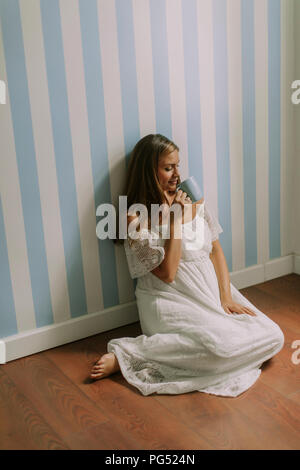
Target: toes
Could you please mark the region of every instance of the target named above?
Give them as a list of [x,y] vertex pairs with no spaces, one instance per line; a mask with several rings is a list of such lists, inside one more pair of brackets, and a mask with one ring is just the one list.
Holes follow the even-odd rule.
[[103,374],[102,370],[101,372],[92,372],[90,375],[93,377],[97,377],[102,375]]
[[102,372],[103,371],[103,367],[94,367],[91,372],[94,373]]
[[103,359],[98,360],[94,365],[96,365],[94,366],[101,365],[103,364]]
[[107,376],[103,373],[99,373],[97,374],[92,374],[91,373],[90,378],[95,380],[100,379],[105,377]]
[[105,364],[107,359],[110,358],[110,354],[103,354],[100,359],[95,363],[91,369],[90,376],[90,378],[95,379],[101,378],[107,375],[105,372]]

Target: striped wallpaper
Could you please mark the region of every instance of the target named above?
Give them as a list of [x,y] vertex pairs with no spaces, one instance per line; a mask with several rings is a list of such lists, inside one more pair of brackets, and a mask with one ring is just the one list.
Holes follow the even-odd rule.
[[231,272],[291,253],[291,241],[287,226],[289,202],[288,163],[291,156],[291,125],[290,83],[293,79],[293,0],[0,0],[0,77],[7,85],[7,104],[0,104],[0,139],[1,145],[0,178],[0,338],[85,315],[134,300],[135,281],[130,278],[123,247],[117,247],[109,240],[99,240],[96,236],[96,207],[102,203],[117,202],[123,183],[129,154],[135,143],[146,134],[158,132],[174,140],[180,149],[182,179],[193,174],[203,187],[205,196],[224,229],[220,239]]

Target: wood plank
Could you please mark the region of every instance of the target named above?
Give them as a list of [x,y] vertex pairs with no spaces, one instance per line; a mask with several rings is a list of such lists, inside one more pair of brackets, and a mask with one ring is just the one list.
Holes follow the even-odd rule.
[[68,450],[69,448],[56,431],[49,426],[44,418],[36,409],[33,403],[28,400],[23,393],[20,392],[12,380],[5,374],[1,367],[0,372],[0,448],[3,450]]
[[[134,387],[127,382],[120,372],[98,381],[89,382],[87,378],[92,364],[87,364],[86,358],[87,354],[82,352],[82,348],[89,348],[88,343],[84,344],[80,341],[70,345],[57,348],[44,352],[78,387],[91,399],[97,403],[104,404],[103,408],[107,417],[123,435],[131,437],[135,449],[212,449],[213,447],[202,434],[191,429],[187,423],[183,423],[175,416],[159,404],[153,396],[144,396]],[[107,336],[105,342],[100,334],[99,336],[98,352],[95,356],[94,360],[98,359],[100,353],[106,353]],[[114,337],[125,337],[121,332]],[[76,356],[76,361],[70,361]]]
[[229,406],[251,419],[253,423],[252,429],[253,433],[262,432],[261,438],[265,449],[276,449],[297,450],[300,446],[300,407],[296,404],[275,390],[270,386],[266,385],[262,380],[258,379],[255,385],[253,392],[248,394],[246,398],[242,395],[236,399],[230,401]]
[[12,362],[5,365],[5,371],[30,402],[34,403],[35,407],[42,416],[46,417],[47,423],[54,429],[58,429],[62,438],[68,445],[72,446],[76,445],[76,448],[81,448],[81,442],[68,441],[69,435],[78,433],[87,431],[89,427],[93,427],[108,420],[106,416],[96,404],[87,398],[85,394],[64,375],[45,355],[35,354]]
[[89,428],[84,431],[68,435],[68,440],[71,444],[70,445],[73,450],[136,450],[136,447],[131,438],[127,436],[118,430],[114,422],[107,421],[100,424]]
[[263,371],[260,378],[263,383],[270,386],[274,389],[286,396],[292,393],[296,392],[300,390],[300,382],[299,365],[293,364],[291,357],[293,352],[292,348],[284,347],[278,354],[271,358],[266,367]]
[[298,275],[296,278],[288,276],[284,276],[261,284],[257,286],[259,289],[264,291],[281,300],[284,299],[289,304],[293,304],[297,307],[299,312],[300,302],[300,281],[298,281]]
[[[254,417],[245,416],[230,407],[229,402],[238,398],[221,397],[199,392],[194,392],[189,394],[173,396],[171,400],[163,395],[155,398],[175,415],[184,423],[189,423],[190,426],[198,432],[204,433],[210,444],[219,450],[247,450],[256,449],[260,450],[264,449],[265,442],[263,430],[258,427],[257,432],[253,432],[255,425],[255,421]],[[243,395],[246,396],[250,391],[246,391]],[[252,394],[255,383],[251,390]]]
[[290,301],[287,293],[280,297],[276,296],[272,293],[268,292],[257,286],[241,289],[241,293],[255,306],[266,315],[279,325],[282,330],[286,327],[290,330],[295,332],[296,335],[300,334],[300,312],[299,308],[300,304]]

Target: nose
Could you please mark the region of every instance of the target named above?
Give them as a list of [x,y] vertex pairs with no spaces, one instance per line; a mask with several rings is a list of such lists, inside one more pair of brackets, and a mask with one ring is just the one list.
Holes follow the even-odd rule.
[[179,176],[179,172],[177,168],[173,169],[175,170],[173,173],[173,177],[178,177]]

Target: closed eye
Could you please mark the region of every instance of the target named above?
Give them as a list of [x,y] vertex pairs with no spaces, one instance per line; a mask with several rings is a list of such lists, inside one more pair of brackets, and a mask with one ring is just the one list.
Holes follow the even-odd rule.
[[[164,169],[168,171],[172,170],[172,166],[171,168],[166,168]],[[181,165],[177,164],[176,166],[178,167]]]

